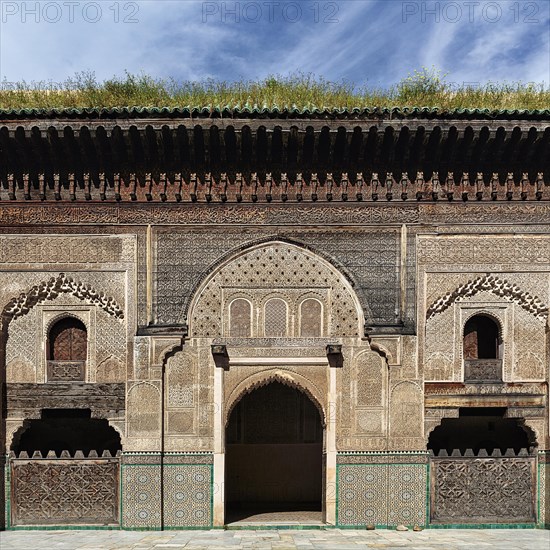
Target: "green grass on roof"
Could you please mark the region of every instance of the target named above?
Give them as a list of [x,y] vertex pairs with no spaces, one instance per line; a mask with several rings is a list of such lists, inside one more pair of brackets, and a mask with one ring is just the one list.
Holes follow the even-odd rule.
[[550,89],[541,84],[507,83],[491,83],[480,86],[454,86],[446,81],[437,69],[423,69],[411,74],[397,84],[386,89],[356,86],[346,81],[332,82],[313,75],[300,73],[289,76],[273,76],[260,81],[223,82],[212,79],[200,82],[157,79],[146,75],[128,74],[98,83],[93,73],[79,73],[62,84],[54,86],[47,82],[22,82],[11,84],[5,81],[0,86],[0,109],[55,109],[71,108],[162,107],[234,108],[287,109],[328,109],[430,107],[444,110],[467,109],[512,110],[519,109],[550,109]]

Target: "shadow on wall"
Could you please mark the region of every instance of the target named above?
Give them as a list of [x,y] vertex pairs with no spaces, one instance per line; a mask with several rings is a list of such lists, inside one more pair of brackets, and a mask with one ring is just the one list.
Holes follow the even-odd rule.
[[15,433],[11,449],[18,455],[24,450],[30,457],[36,451],[40,451],[43,457],[51,450],[59,457],[62,451],[68,451],[72,457],[77,451],[81,451],[87,456],[93,449],[100,455],[105,451],[109,451],[112,456],[122,449],[120,436],[116,430],[109,425],[106,419],[92,419],[90,409],[42,409],[41,419],[26,420],[23,426]]
[[526,449],[532,453],[536,446],[535,436],[523,425],[521,419],[513,418],[504,418],[506,408],[461,408],[459,412],[459,418],[453,418],[443,419],[441,425],[434,429],[430,435],[428,449],[433,451],[436,455],[444,448],[450,455],[455,448],[460,450],[462,454],[469,448],[477,455],[481,449],[485,449],[490,455],[496,448],[500,450],[503,455],[507,449],[514,449],[516,455],[522,449]]

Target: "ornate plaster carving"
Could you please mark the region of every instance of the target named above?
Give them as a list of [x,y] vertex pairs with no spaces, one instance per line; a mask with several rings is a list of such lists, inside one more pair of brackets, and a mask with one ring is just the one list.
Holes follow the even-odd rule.
[[86,302],[99,307],[112,316],[118,319],[124,319],[124,311],[113,298],[106,296],[101,292],[97,292],[91,285],[86,285],[78,282],[61,272],[57,277],[53,277],[48,280],[32,287],[28,292],[24,293],[8,302],[3,309],[0,320],[0,329],[6,326],[10,321],[26,314],[37,304],[48,300],[52,300],[63,293],[68,293]]
[[453,291],[438,299],[429,307],[426,313],[427,321],[435,315],[443,312],[451,306],[456,301],[471,297],[480,292],[484,291],[488,291],[517,304],[540,320],[546,320],[548,313],[548,307],[539,298],[524,291],[516,285],[493,275],[486,275],[469,281]]

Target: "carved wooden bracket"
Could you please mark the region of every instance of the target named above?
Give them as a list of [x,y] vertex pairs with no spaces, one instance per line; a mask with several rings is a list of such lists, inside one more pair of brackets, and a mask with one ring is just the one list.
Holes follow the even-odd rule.
[[216,367],[222,368],[226,371],[229,370],[229,356],[226,345],[214,344],[210,346],[212,354]]
[[327,358],[329,363],[329,366],[333,368],[343,368],[343,363],[342,344],[328,344],[326,347]]

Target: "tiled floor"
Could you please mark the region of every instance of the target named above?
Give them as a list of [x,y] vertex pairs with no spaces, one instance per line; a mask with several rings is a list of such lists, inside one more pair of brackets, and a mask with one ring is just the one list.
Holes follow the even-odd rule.
[[501,529],[487,530],[425,530],[420,532],[387,530],[368,531],[331,529],[321,530],[285,530],[252,531],[246,530],[226,531],[222,530],[149,532],[112,531],[13,531],[0,533],[0,550],[172,550],[183,549],[187,550],[254,549],[288,549],[339,550],[368,548],[387,549],[405,548],[415,550],[550,550],[550,531],[524,529],[510,530]]

